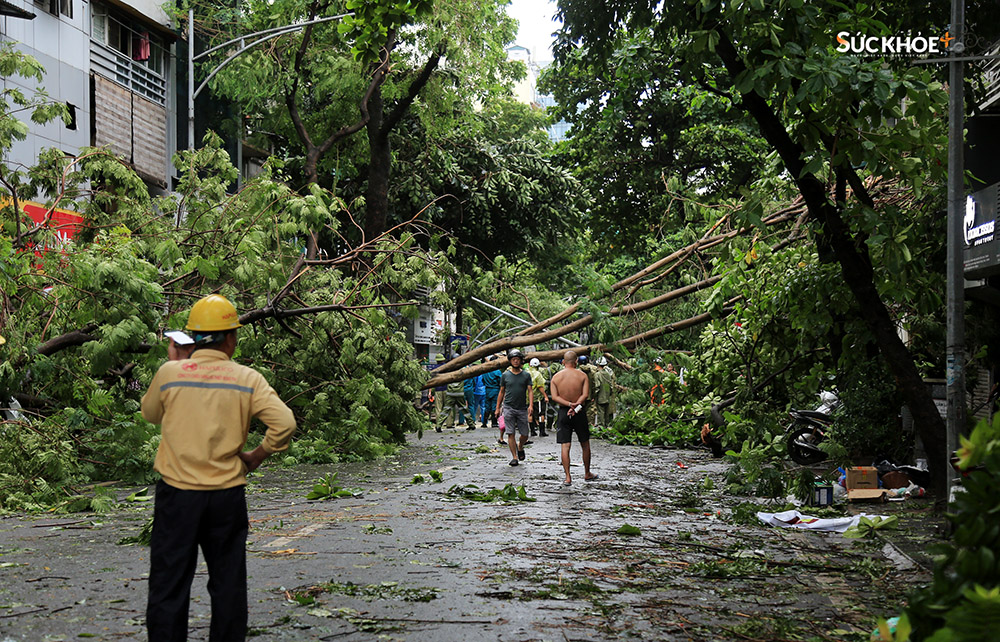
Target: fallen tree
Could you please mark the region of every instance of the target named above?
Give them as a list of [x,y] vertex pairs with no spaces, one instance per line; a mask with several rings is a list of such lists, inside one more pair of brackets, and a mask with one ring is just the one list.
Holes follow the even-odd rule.
[[[714,318],[724,318],[734,311],[732,304],[736,301],[729,301],[719,314],[705,313],[673,323],[655,328],[609,344],[593,344],[570,348],[578,354],[611,351],[617,348],[630,348],[661,336],[707,323]],[[423,385],[427,389],[470,378],[496,369],[505,370],[509,363],[505,355],[493,361],[467,366],[458,370],[436,374]],[[525,359],[537,358],[541,361],[560,361],[568,349],[556,349],[554,350],[533,351],[525,354]],[[499,348],[486,354],[521,346],[510,345],[504,346],[507,341],[514,341],[513,338],[488,344]]]

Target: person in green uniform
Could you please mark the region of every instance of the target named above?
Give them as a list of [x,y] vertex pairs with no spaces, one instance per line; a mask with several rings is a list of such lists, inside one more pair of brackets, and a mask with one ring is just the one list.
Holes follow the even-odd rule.
[[534,436],[539,435],[543,437],[547,436],[545,425],[546,406],[548,401],[548,396],[545,379],[541,371],[541,363],[539,359],[533,358],[526,369],[532,379],[532,386],[534,399],[533,406],[532,422],[529,424],[530,432],[530,436]]
[[615,392],[615,382],[613,374],[607,366],[607,359],[602,355],[596,362],[598,370],[594,377],[596,390],[595,394],[596,416],[596,425],[606,427],[610,425],[613,418],[613,407]]
[[589,384],[589,393],[586,406],[587,421],[589,426],[594,426],[596,418],[596,403],[594,403],[595,389],[595,376],[598,372],[598,368],[589,362],[587,355],[580,355],[578,358],[578,369],[587,375]]
[[[550,432],[554,431],[558,415],[558,404],[551,402],[551,381],[554,375],[563,369],[562,361],[555,360],[542,370],[545,379],[545,391],[549,399],[546,410],[545,423],[545,431]],[[541,432],[544,436],[546,432]]]
[[447,384],[444,394],[444,402],[442,411],[438,418],[436,426],[436,432],[441,432],[446,423],[450,427],[455,427],[462,413],[466,411],[471,412],[466,405],[464,386],[464,381],[459,381]]

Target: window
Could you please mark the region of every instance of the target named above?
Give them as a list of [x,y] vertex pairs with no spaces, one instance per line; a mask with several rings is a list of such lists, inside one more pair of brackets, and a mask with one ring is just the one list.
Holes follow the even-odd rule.
[[[135,62],[162,76],[164,72],[165,43],[142,25],[131,20],[124,16],[112,13],[104,6],[94,3],[92,10],[92,39],[130,58]],[[51,0],[68,2],[72,0]]]
[[73,0],[38,0],[38,3],[46,7],[47,11],[53,15],[58,16],[61,14],[69,18],[73,18]]

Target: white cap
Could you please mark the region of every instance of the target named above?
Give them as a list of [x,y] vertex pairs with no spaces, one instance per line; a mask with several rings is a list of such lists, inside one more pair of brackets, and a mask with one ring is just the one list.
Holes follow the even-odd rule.
[[194,340],[187,334],[181,331],[165,331],[164,336],[173,340],[175,344],[183,346],[193,344]]
[[540,360],[537,358],[532,358],[529,363],[530,366],[534,367],[538,367],[540,364]]

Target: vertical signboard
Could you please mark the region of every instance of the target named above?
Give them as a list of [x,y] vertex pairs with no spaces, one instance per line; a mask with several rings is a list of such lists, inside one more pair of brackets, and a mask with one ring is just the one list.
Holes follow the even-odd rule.
[[997,214],[999,184],[995,184],[973,193],[967,197],[963,228],[965,240],[964,255],[964,272],[967,279],[979,279],[1000,273],[1000,245],[995,238],[995,225]]

